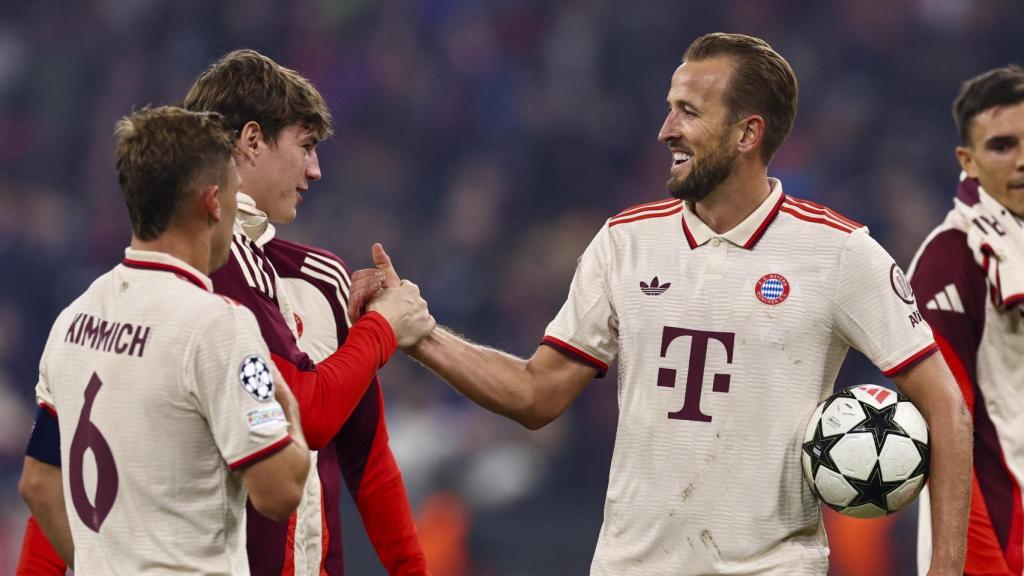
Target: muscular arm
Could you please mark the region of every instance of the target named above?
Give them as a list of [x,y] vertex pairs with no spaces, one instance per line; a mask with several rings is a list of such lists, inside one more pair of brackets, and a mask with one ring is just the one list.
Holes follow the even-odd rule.
[[525,427],[534,430],[541,428],[562,414],[597,374],[597,369],[544,345],[540,346],[529,360],[524,360],[498,350],[475,344],[439,326],[426,338],[409,350],[410,355],[432,370],[459,392],[482,407],[515,420]]
[[60,468],[26,455],[21,479],[19,483],[19,491],[42,530],[64,562],[73,568],[74,547],[65,505]]
[[973,435],[971,419],[952,375],[939,354],[933,354],[894,379],[899,388],[919,409],[929,425],[931,440],[931,469],[929,483],[931,494],[932,542],[933,553],[930,574],[961,574],[965,563],[966,531],[971,489],[972,439]]

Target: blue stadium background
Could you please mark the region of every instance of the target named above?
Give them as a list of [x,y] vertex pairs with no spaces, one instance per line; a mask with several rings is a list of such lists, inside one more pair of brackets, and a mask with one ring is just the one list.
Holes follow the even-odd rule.
[[[356,268],[368,265],[370,243],[383,241],[402,274],[419,283],[437,318],[472,338],[529,355],[564,298],[576,259],[604,219],[623,207],[663,197],[669,157],[657,140],[670,75],[690,39],[713,30],[738,31],[762,36],[791,61],[801,81],[801,105],[795,129],[770,168],[791,194],[822,202],[864,223],[905,267],[919,243],[949,207],[957,174],[950,104],[962,79],[1024,55],[1024,4],[1017,0],[749,0],[637,2],[606,0],[292,0],[104,0],[20,2],[0,0],[0,313],[0,573],[12,573],[26,510],[15,490],[26,436],[30,430],[36,366],[48,328],[58,311],[119,258],[130,234],[112,166],[112,126],[117,118],[144,104],[175,102],[207,63],[234,47],[253,47],[306,74],[322,89],[336,118],[336,136],[319,148],[325,178],[308,194],[297,223],[283,230],[285,236],[331,248]],[[614,377],[594,382],[564,418],[534,434],[468,403],[404,357],[383,371],[393,448],[403,468],[435,576],[529,576],[586,574],[599,527],[616,419]],[[831,524],[834,575],[912,574],[916,513],[911,510],[884,521]],[[345,533],[350,574],[382,574],[350,507]],[[852,353],[838,384],[885,380],[866,360]]]

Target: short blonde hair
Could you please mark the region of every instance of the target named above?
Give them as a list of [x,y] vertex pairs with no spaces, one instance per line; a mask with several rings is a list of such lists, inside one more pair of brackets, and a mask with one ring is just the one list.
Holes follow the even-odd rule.
[[184,204],[190,190],[199,185],[213,184],[224,185],[234,149],[234,139],[230,128],[221,114],[192,112],[176,107],[165,106],[154,108],[147,107],[119,120],[114,128],[117,139],[115,161],[119,183],[128,209],[134,235],[142,240],[153,240],[163,233]]

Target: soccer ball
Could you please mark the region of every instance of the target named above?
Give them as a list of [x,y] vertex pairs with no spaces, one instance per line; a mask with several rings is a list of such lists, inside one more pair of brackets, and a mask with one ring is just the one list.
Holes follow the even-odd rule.
[[801,458],[804,475],[812,490],[824,503],[842,514],[858,518],[873,518],[896,512],[909,504],[924,486],[929,470],[929,433],[924,418],[907,398],[889,389],[874,385],[859,385],[837,392],[817,406],[806,428]]

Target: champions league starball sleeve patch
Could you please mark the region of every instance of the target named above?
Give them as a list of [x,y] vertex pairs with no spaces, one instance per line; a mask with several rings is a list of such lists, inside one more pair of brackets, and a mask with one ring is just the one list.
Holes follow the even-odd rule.
[[239,369],[239,379],[244,389],[258,401],[265,402],[271,400],[274,396],[273,380],[269,366],[263,358],[257,355],[252,355],[245,358]]

